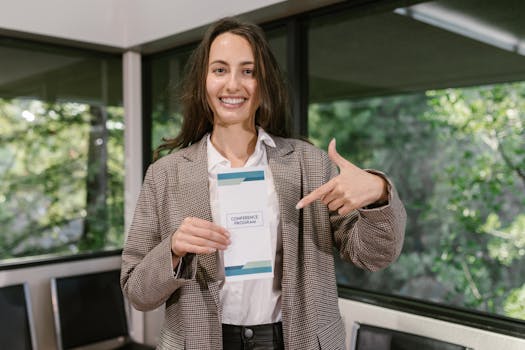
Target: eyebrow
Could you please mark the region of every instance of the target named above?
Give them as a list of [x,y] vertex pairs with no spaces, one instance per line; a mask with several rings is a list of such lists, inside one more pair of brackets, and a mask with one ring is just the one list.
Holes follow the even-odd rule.
[[[220,60],[216,60],[212,62],[211,61],[209,65],[218,64],[229,65],[226,61]],[[240,63],[241,66],[255,64],[253,61],[244,61]]]

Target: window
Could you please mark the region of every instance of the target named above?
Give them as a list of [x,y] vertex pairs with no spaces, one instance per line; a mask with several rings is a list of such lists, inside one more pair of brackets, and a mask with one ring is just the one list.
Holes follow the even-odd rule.
[[417,299],[525,321],[525,270],[525,50],[521,39],[525,26],[519,15],[525,9],[523,3],[513,2],[511,7],[496,2],[463,0],[426,2],[406,8],[379,13],[360,15],[350,11],[313,18],[308,26],[309,97],[308,116],[309,136],[314,143],[325,150],[331,137],[336,137],[339,152],[360,167],[383,170],[393,179],[407,209],[408,217],[405,245],[398,261],[386,270],[370,274],[338,260],[337,267],[338,281],[342,285]]
[[120,248],[123,242],[123,175],[123,126],[121,61],[119,57],[4,38],[0,38],[0,260],[18,257],[28,257],[46,254],[70,254]]

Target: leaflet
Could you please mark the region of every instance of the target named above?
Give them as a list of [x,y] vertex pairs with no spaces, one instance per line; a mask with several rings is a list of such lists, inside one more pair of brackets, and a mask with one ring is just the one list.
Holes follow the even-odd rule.
[[265,167],[249,167],[240,169],[233,169],[217,174],[219,208],[221,224],[231,233],[231,244],[224,253],[225,280],[234,281],[267,278],[273,277],[273,261],[271,245],[271,237],[267,217],[268,210],[267,205],[267,185]]

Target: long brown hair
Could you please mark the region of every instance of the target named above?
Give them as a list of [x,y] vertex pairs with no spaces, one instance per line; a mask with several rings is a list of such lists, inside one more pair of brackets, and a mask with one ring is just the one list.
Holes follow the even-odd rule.
[[269,133],[276,136],[289,137],[289,103],[287,90],[280,69],[261,28],[255,24],[242,22],[235,18],[229,17],[220,20],[213,25],[209,27],[199,45],[193,52],[185,68],[184,77],[182,81],[180,101],[182,105],[183,122],[180,133],[174,139],[163,139],[164,143],[157,148],[154,153],[154,160],[158,158],[160,151],[187,147],[196,142],[213,129],[213,113],[208,104],[206,96],[206,82],[210,47],[216,37],[227,32],[241,36],[248,41],[254,54],[255,62],[254,76],[257,80],[260,99],[260,105],[256,112],[255,123]]

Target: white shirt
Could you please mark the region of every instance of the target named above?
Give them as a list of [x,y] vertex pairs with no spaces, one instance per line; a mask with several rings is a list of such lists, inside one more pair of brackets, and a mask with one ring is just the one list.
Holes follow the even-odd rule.
[[[272,252],[272,263],[274,267],[274,277],[265,279],[230,282],[225,282],[220,293],[220,298],[222,305],[222,323],[237,325],[254,325],[272,323],[281,321],[281,284],[282,256],[280,238],[281,234],[279,223],[279,205],[272,175],[268,163],[265,144],[271,147],[276,147],[275,142],[262,128],[258,128],[258,137],[254,152],[243,167],[266,166],[268,192],[269,226],[271,236]],[[231,169],[231,162],[222,156],[213,145],[208,134],[207,141],[208,171],[210,195],[210,202],[213,221],[220,224],[218,208],[217,183],[217,173],[225,169]],[[220,254],[222,263],[222,254]]]

